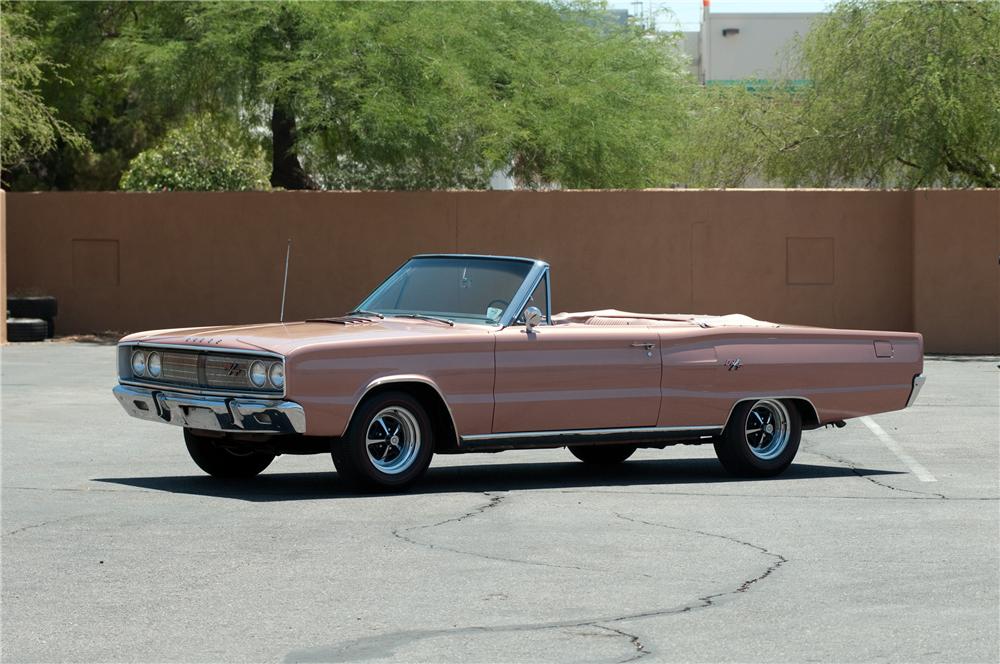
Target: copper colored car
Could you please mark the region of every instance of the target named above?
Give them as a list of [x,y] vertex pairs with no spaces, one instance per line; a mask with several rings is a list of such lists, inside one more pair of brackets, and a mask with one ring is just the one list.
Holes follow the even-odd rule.
[[740,476],[774,476],[785,470],[796,455],[802,430],[843,423],[846,419],[905,408],[913,403],[922,384],[922,337],[913,333],[827,329],[769,323],[738,315],[716,316],[629,313],[613,310],[553,314],[548,264],[534,259],[475,255],[419,255],[406,262],[348,314],[299,322],[151,331],[128,335],[118,345],[119,382],[113,392],[129,415],[182,427],[187,447],[196,464],[215,477],[246,477],[261,473],[278,454],[331,453],[338,473],[352,484],[382,490],[403,488],[424,475],[433,454],[564,447],[587,464],[615,464],[626,460],[638,447],[659,448],[675,444],[712,444],[725,469]]

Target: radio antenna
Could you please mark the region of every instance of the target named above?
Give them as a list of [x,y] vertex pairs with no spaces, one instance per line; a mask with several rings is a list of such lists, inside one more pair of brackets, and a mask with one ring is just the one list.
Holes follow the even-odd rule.
[[293,239],[289,238],[287,243],[286,256],[284,275],[279,322],[284,322],[285,303],[287,288],[287,284],[291,244]]

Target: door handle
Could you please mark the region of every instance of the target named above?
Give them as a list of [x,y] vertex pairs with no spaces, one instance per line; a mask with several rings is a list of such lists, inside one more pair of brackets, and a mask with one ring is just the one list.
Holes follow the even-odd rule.
[[643,348],[649,351],[656,347],[656,343],[642,342],[633,342],[630,347],[639,348]]

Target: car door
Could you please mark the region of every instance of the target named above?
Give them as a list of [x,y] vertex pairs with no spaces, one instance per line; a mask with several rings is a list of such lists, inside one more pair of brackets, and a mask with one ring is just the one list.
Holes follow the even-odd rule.
[[529,334],[523,325],[515,325],[496,332],[496,371],[495,375],[493,433],[645,427],[656,425],[661,399],[661,365],[657,334],[653,328],[592,326],[583,324],[539,325]]

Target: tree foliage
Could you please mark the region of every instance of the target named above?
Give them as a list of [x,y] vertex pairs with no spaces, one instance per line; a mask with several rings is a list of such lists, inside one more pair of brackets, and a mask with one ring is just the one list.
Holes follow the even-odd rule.
[[[493,171],[506,171],[527,187],[555,184],[576,188],[636,188],[674,185],[734,186],[762,180],[793,186],[1000,186],[1000,0],[912,1],[843,0],[817,21],[788,64],[809,82],[697,88],[690,77],[674,36],[613,23],[602,4],[588,0],[466,2],[21,2],[2,0],[2,159],[4,183],[15,188],[101,189],[165,179],[146,175],[153,164],[184,164],[176,182],[161,186],[194,186],[191,173],[212,162],[194,181],[248,182],[222,173],[217,156],[244,144],[247,135],[261,136],[273,187],[378,189],[485,188]],[[187,121],[196,116],[240,128],[229,146],[192,139],[202,130]],[[250,173],[260,154],[243,152],[236,171]]]
[[185,110],[183,103],[163,104],[142,94],[142,88],[128,84],[118,45],[129,25],[140,19],[143,13],[153,9],[154,3],[143,4],[124,2],[35,2],[4,0],[3,13],[26,15],[37,27],[33,34],[36,46],[44,56],[39,92],[45,103],[58,111],[58,116],[85,138],[89,148],[83,152],[67,141],[58,140],[53,148],[4,173],[6,182],[14,189],[63,189],[96,190],[115,189],[130,160],[144,149],[156,143],[171,126],[182,124]]
[[37,27],[30,15],[13,9],[7,2],[0,5],[0,42],[2,49],[0,60],[0,165],[5,171],[19,166],[28,160],[53,149],[59,141],[75,149],[82,149],[87,145],[82,136],[61,118],[56,110],[45,101],[40,90],[44,75],[43,70],[51,65],[34,38]]
[[572,187],[635,187],[665,185],[676,181],[676,147],[693,87],[672,37],[612,23],[601,4],[589,2],[290,2],[31,3],[30,10],[44,28],[48,50],[76,85],[48,87],[46,98],[69,114],[95,146],[90,164],[57,150],[20,180],[27,186],[78,186],[84,181],[106,187],[110,175],[121,174],[130,160],[190,114],[211,113],[238,117],[245,130],[268,132],[272,184],[285,188],[334,187],[406,188],[483,187],[494,169],[507,170],[528,186],[550,182]]
[[995,0],[961,2],[941,1],[882,2],[875,0],[845,0],[816,22],[797,53],[809,84],[797,90],[781,82],[751,90],[707,90],[693,140],[706,147],[702,153],[691,152],[696,184],[734,186],[753,174],[791,186],[836,186],[853,185],[891,187],[948,186],[1000,187],[1000,4]]
[[239,126],[206,116],[194,119],[184,126],[169,131],[162,142],[153,148],[145,150],[132,160],[120,183],[120,189],[128,191],[235,191],[268,189],[268,163],[263,149],[245,134]]
[[692,113],[695,119],[685,134],[681,154],[681,168],[687,185],[707,187],[738,187],[757,182],[781,157],[786,146],[794,144],[795,136],[792,115],[798,108],[800,103],[795,89],[784,85],[757,81],[752,86],[734,85],[707,86],[694,101]]

